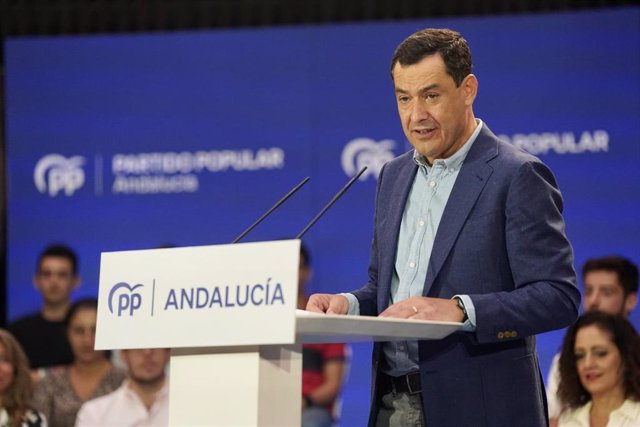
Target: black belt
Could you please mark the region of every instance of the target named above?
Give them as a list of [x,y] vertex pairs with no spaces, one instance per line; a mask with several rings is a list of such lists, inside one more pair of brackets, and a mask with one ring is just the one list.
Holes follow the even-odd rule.
[[389,376],[383,373],[379,373],[379,382],[380,396],[389,392],[415,394],[422,392],[420,374],[419,372],[414,372],[398,377]]

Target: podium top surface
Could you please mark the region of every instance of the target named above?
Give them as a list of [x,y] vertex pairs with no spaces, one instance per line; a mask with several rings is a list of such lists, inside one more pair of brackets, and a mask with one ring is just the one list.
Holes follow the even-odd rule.
[[458,322],[430,321],[421,320],[339,315],[313,313],[303,310],[296,310],[296,342],[303,343],[367,342],[372,341],[434,340],[443,338],[460,329],[463,324]]

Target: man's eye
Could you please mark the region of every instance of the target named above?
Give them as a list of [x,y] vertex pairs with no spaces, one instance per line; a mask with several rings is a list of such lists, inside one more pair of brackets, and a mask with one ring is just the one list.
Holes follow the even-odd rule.
[[409,100],[409,97],[403,96],[402,97],[398,97],[398,102],[402,104],[406,104]]
[[70,273],[63,271],[57,271],[43,270],[39,272],[39,275],[44,278],[49,278],[56,277],[64,279],[71,277]]
[[430,93],[426,95],[425,98],[428,101],[434,101],[438,99],[439,98],[439,94],[434,93]]

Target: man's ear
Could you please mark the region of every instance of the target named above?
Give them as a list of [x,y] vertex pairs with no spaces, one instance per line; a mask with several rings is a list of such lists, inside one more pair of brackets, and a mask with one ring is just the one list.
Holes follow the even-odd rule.
[[477,95],[478,85],[478,80],[474,74],[468,74],[465,78],[461,83],[461,87],[464,92],[465,101],[465,105],[472,106],[475,99]]
[[624,305],[624,309],[626,316],[634,310],[636,306],[638,301],[638,297],[637,292],[633,292],[633,293],[628,294],[625,299]]

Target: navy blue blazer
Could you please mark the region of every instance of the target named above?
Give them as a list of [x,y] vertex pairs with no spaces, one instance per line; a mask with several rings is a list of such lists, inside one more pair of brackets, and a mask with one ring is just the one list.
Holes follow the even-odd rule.
[[[535,334],[569,326],[577,316],[581,296],[576,285],[572,248],[566,236],[562,213],[562,198],[551,171],[535,157],[498,139],[484,124],[460,170],[444,211],[435,239],[423,291],[423,296],[449,298],[456,294],[468,294],[476,309],[476,332],[457,332],[442,340],[419,342],[419,359],[426,426],[430,427],[451,426],[539,426],[547,424],[546,401],[535,346]],[[353,293],[359,301],[361,315],[375,316],[388,307],[401,219],[417,169],[411,151],[385,164],[379,176],[368,284]],[[381,354],[379,345],[374,345],[370,426],[376,413],[376,380]]]

